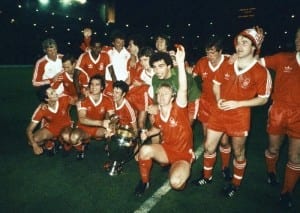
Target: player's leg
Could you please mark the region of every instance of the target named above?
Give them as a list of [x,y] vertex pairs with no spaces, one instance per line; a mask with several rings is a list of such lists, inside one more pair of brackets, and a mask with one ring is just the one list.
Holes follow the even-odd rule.
[[215,130],[208,129],[207,131],[207,135],[206,140],[204,144],[204,151],[203,170],[203,177],[201,177],[191,182],[195,185],[199,186],[207,184],[207,183],[211,183],[213,174],[213,170],[216,160],[216,151],[219,141],[223,134],[223,132],[213,131]]
[[269,134],[269,141],[267,149],[265,151],[265,158],[267,170],[267,183],[268,183],[272,185],[276,185],[278,184],[278,180],[276,176],[277,170],[276,172],[276,167],[278,159],[280,148],[283,142],[284,135],[281,135]]
[[138,162],[140,175],[141,179],[135,189],[135,195],[137,196],[141,196],[149,186],[150,178],[150,173],[152,166],[153,160],[158,161],[156,162],[165,164],[169,162],[168,161],[167,155],[164,150],[161,144],[150,144],[148,145],[143,145],[140,150],[138,154]]
[[184,160],[180,160],[173,163],[170,169],[169,178],[170,184],[172,188],[178,190],[182,190],[185,186],[187,180],[190,175],[191,164],[188,162]]
[[45,128],[40,128],[42,129],[38,129],[33,135],[33,138],[36,143],[32,144],[33,149],[34,153],[34,154],[39,155],[43,153],[43,147],[47,141],[53,138],[54,136],[49,130]]
[[220,152],[222,165],[221,166],[221,171],[224,179],[228,181],[232,179],[232,175],[229,167],[231,156],[231,145],[229,141],[229,137],[225,134],[221,137],[219,149]]
[[245,152],[245,148],[246,136],[241,136],[243,137],[232,137],[232,146],[234,155],[233,166],[234,167],[233,172],[233,177],[231,183],[232,184],[227,185],[224,189],[225,196],[232,197],[240,186],[243,179],[247,162],[246,161]]
[[280,200],[283,205],[287,207],[292,207],[292,203],[291,196],[296,184],[298,181],[300,177],[300,139],[298,138],[290,138],[289,141],[289,151],[288,155],[289,159],[287,164],[286,165],[285,173],[284,182],[280,197]]

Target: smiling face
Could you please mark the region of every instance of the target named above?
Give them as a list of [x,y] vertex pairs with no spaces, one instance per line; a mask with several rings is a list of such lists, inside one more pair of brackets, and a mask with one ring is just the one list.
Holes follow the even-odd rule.
[[160,79],[168,79],[171,75],[171,66],[166,64],[166,63],[163,59],[155,62],[153,62],[153,66],[152,66],[154,70],[156,76]]
[[49,87],[46,91],[47,97],[49,98],[46,98],[46,100],[49,104],[49,102],[54,102],[58,100],[58,95],[56,91],[57,90],[52,89],[54,88]]
[[73,63],[69,60],[68,60],[64,62],[63,63],[63,67],[64,71],[71,75],[73,75],[76,64],[76,63],[71,64]]
[[54,45],[50,46],[45,49],[46,54],[48,57],[50,59],[55,61],[57,58],[57,47]]
[[166,39],[165,39],[161,37],[157,37],[156,41],[155,46],[158,51],[166,52],[167,50],[167,43]]
[[92,79],[89,85],[90,94],[95,95],[99,95],[101,92],[102,88],[101,81],[98,79]]
[[210,63],[214,66],[216,66],[219,62],[221,60],[222,50],[217,51],[219,50],[215,49],[217,48],[213,46],[213,47],[210,48],[205,50],[206,52],[207,57]]
[[238,35],[236,41],[235,47],[238,58],[244,58],[250,55],[253,55],[256,48],[253,45],[251,40],[244,36],[240,35]]
[[121,103],[122,102],[125,95],[125,93],[123,93],[122,89],[121,89],[117,87],[116,87],[114,88],[113,89],[113,98],[114,102],[119,103]]
[[156,96],[157,101],[159,105],[160,106],[164,106],[168,105],[172,102],[174,98],[173,96],[173,92],[171,88],[166,86],[161,86],[163,87],[158,88]]
[[119,52],[122,50],[125,44],[125,40],[120,38],[116,38],[113,42],[113,45],[115,49]]

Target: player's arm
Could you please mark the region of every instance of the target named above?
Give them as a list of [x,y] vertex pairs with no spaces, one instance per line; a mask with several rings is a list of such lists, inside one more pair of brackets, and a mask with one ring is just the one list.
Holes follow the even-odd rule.
[[159,134],[161,130],[158,128],[154,126],[153,126],[148,130],[142,131],[140,136],[141,138],[141,140],[145,141],[146,139],[151,137],[154,136],[158,135]]
[[178,45],[176,55],[176,60],[178,68],[178,88],[176,100],[179,105],[182,106],[186,106],[187,104],[187,78],[185,70],[185,66],[184,62],[185,56],[185,50],[183,46],[182,45]]
[[29,145],[32,146],[34,154],[39,155],[43,153],[43,150],[37,143],[34,139],[33,132],[36,127],[37,127],[38,123],[39,122],[35,122],[31,121],[27,127],[26,129],[26,133],[28,140]]
[[79,79],[79,75],[81,71],[80,70],[75,68],[74,70],[73,81],[77,95],[79,99],[82,99],[82,95],[83,96],[81,92],[81,88]]
[[88,126],[103,127],[105,127],[106,123],[110,121],[103,120],[99,120],[91,119],[86,116],[86,110],[84,109],[79,109],[78,112],[78,119],[80,123]]

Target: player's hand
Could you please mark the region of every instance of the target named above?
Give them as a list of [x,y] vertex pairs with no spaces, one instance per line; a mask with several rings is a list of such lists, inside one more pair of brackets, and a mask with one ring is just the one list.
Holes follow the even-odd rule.
[[179,44],[175,44],[175,46],[177,50],[175,55],[177,63],[184,63],[185,57],[185,50],[183,46],[184,45]]
[[35,155],[41,155],[43,153],[43,149],[36,143],[32,143],[32,145],[33,151]]
[[218,106],[220,109],[225,111],[235,109],[240,107],[239,103],[238,101],[234,101],[230,100],[229,101],[223,100],[222,99],[218,101]]
[[83,33],[84,37],[90,37],[92,34],[92,30],[89,28],[84,28]]
[[154,115],[158,114],[159,110],[157,105],[151,105],[147,107],[147,111],[150,115]]

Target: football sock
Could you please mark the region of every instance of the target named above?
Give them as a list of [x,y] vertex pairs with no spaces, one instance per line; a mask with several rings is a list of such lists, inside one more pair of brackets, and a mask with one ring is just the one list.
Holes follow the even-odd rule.
[[204,164],[203,170],[204,178],[209,179],[212,177],[212,174],[215,162],[216,162],[216,152],[210,155],[205,153],[204,154],[204,159],[203,166]]
[[236,161],[234,158],[233,163],[234,168],[233,173],[234,173],[233,176],[232,183],[233,185],[238,187],[238,185],[239,187],[243,178],[247,162],[246,163],[246,159],[243,161]]
[[282,193],[288,192],[292,192],[293,191],[296,184],[299,179],[300,175],[300,165],[298,164],[294,164],[290,162],[288,162],[286,166],[285,175],[285,177],[283,186]]

